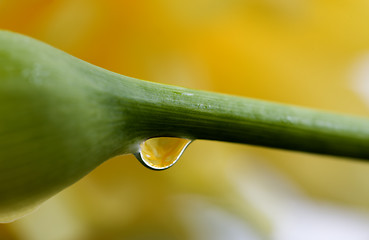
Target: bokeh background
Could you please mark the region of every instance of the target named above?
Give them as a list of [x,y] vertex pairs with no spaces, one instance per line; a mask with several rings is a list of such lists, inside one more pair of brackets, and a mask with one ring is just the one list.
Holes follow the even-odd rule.
[[[144,1],[119,0],[0,0],[0,27],[37,38],[82,59],[120,74],[151,81],[262,99],[369,117],[369,2],[365,0],[159,0]],[[156,172],[146,169],[132,156],[120,156],[106,162],[80,181],[46,202],[35,212],[13,223],[0,225],[0,240],[65,240],[172,239],[219,240],[224,239],[321,240],[369,240],[369,164],[358,161],[233,144],[207,141],[194,141],[176,165],[167,171]]]

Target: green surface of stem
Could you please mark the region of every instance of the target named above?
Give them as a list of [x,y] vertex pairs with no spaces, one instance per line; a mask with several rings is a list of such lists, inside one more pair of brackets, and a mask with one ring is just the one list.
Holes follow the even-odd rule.
[[369,159],[369,119],[333,114],[320,111],[250,99],[159,84],[138,80],[113,73],[80,60],[38,41],[15,33],[0,31],[0,221],[8,221],[15,218],[15,212],[30,208],[81,178],[104,161],[116,155],[130,153],[137,151],[139,143],[148,138],[162,136],[186,137],[192,139],[206,139],[251,144],[278,148],[358,158]]
[[[257,100],[212,93],[182,89],[176,89],[166,86],[160,86],[161,98],[155,100],[155,96],[150,96],[149,91],[145,95],[140,111],[143,116],[150,116],[147,123],[140,123],[136,128],[144,131],[143,136],[162,135],[184,136],[195,139],[206,139],[250,144],[278,148],[316,153],[369,159],[369,119],[336,114],[315,110]],[[163,102],[162,99],[171,99]]]

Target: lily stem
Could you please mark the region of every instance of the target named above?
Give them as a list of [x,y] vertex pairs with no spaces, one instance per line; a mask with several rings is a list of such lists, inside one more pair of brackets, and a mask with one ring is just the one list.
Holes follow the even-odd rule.
[[205,139],[241,143],[292,150],[365,159],[369,159],[369,120],[364,118],[343,115],[289,105],[280,104],[264,101],[201,91],[191,90],[182,88],[140,81],[141,87],[136,91],[134,115],[139,115],[131,125],[141,137],[168,136],[179,136],[194,139]]

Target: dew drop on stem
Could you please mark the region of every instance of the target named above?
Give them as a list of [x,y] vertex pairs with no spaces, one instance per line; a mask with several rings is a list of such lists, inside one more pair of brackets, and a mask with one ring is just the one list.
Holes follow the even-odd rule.
[[151,169],[156,170],[163,170],[168,168],[174,165],[182,155],[184,151],[191,142],[191,140],[185,138],[169,137],[156,137],[154,138],[150,138],[142,142],[139,147],[139,151],[134,154],[137,159],[145,166]]

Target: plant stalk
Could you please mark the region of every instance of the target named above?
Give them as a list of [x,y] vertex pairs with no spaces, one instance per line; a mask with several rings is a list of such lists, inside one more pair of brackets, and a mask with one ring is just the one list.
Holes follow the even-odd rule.
[[145,82],[141,81],[141,89],[135,93],[140,96],[135,104],[135,115],[140,116],[129,124],[141,137],[168,136],[180,136],[192,139],[204,139],[248,144],[306,152],[365,159],[369,159],[369,120],[365,118],[343,115],[294,106],[274,103],[270,102],[201,91],[193,90]]
[[148,138],[161,136],[224,141],[324,154],[365,159],[369,159],[369,119],[347,116],[309,109],[257,100],[182,88],[143,81],[123,76],[92,65],[71,56],[46,44],[22,35],[0,30],[0,222],[13,220],[36,206],[43,201],[81,178],[105,161],[117,155],[137,152],[140,143]]

